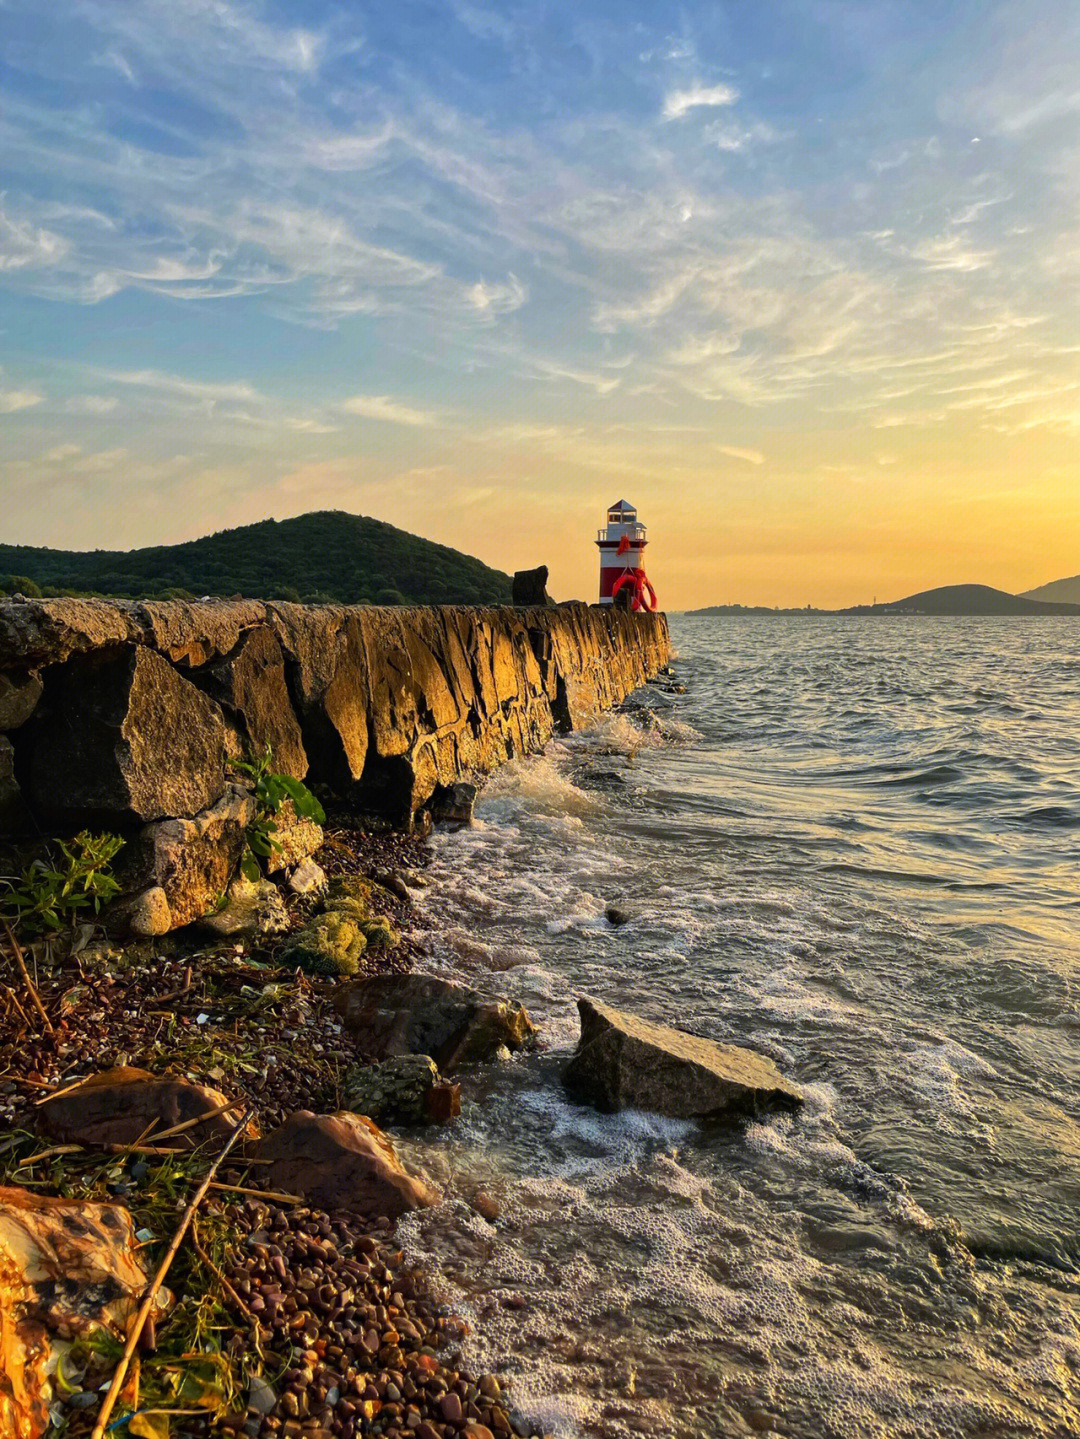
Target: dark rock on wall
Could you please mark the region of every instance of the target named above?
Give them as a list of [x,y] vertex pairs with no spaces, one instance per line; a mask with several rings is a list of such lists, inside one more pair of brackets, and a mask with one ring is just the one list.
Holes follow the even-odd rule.
[[0,673],[0,731],[12,730],[22,725],[32,714],[42,693],[42,681],[35,672],[16,672],[10,674]]
[[541,566],[535,569],[514,572],[512,586],[512,603],[516,606],[546,606],[553,603],[547,593],[548,566]]

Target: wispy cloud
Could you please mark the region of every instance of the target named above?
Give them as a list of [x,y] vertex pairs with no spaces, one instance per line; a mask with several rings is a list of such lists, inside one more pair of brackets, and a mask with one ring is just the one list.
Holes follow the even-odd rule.
[[485,316],[493,316],[511,313],[524,305],[528,299],[528,288],[519,281],[515,275],[510,274],[505,283],[490,284],[481,280],[466,290],[468,302],[480,313]]
[[13,413],[36,406],[42,403],[45,397],[36,390],[0,390],[0,413]]
[[116,384],[210,404],[229,402],[263,401],[263,397],[254,387],[245,381],[217,383],[196,380],[155,370],[104,372],[104,378]]
[[71,396],[64,402],[63,409],[67,415],[101,417],[112,413],[118,409],[120,402],[117,397],[92,394]]
[[664,119],[671,120],[682,118],[693,109],[701,107],[710,108],[733,105],[739,100],[739,91],[727,84],[706,85],[696,84],[688,88],[673,91],[665,97],[663,108]]
[[766,458],[764,454],[755,450],[722,445],[718,445],[717,448],[719,452],[725,455],[745,462],[756,467],[765,463]]
[[348,414],[366,419],[413,427],[427,427],[436,423],[436,416],[400,402],[387,395],[355,395],[340,402],[337,408]]

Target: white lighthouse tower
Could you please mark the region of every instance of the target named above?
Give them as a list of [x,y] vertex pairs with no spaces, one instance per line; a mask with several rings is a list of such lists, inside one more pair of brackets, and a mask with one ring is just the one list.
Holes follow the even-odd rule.
[[[638,522],[636,508],[623,498],[608,508],[606,527],[599,530],[596,543],[600,551],[600,578],[599,601],[602,606],[612,605],[617,592],[629,586],[633,608],[655,608],[655,595],[645,575],[643,564],[643,552],[647,542],[646,527]],[[646,590],[651,598],[651,604],[646,597]]]

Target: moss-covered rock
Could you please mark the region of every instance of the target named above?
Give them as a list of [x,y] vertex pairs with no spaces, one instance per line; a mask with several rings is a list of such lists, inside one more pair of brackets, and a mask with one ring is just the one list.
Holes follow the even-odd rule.
[[313,973],[337,976],[357,974],[360,959],[367,947],[368,941],[356,917],[334,909],[317,916],[293,935],[283,955],[286,965],[297,965]]
[[336,876],[329,881],[327,892],[327,907],[336,909],[342,902],[357,903],[369,910],[373,886],[369,880],[356,876]]
[[385,916],[376,916],[370,920],[361,922],[361,929],[370,948],[393,948],[401,943],[401,933],[393,927],[389,919]]

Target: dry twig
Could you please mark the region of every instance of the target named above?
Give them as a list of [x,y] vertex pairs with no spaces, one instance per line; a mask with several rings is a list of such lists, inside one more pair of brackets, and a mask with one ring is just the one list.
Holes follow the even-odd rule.
[[254,1111],[251,1107],[238,1122],[221,1153],[217,1156],[187,1207],[171,1243],[152,1281],[146,1290],[141,1306],[128,1332],[127,1343],[101,1407],[90,1439],[104,1439],[107,1425],[144,1326],[166,1275],[194,1218],[195,1213],[206,1194],[220,1165],[244,1130]]
[[209,1187],[219,1191],[225,1191],[238,1193],[262,1199],[276,1203],[300,1204],[304,1202],[303,1197],[280,1192],[270,1191],[223,1183],[212,1183]]
[[49,1034],[55,1036],[55,1031],[27,969],[22,949],[6,919],[0,918],[0,922],[30,998],[41,1017]]

